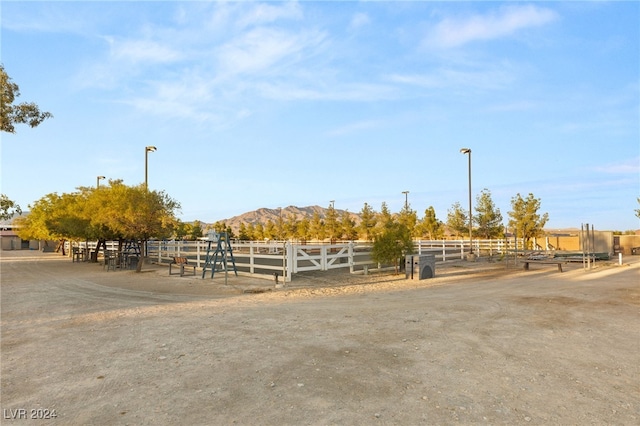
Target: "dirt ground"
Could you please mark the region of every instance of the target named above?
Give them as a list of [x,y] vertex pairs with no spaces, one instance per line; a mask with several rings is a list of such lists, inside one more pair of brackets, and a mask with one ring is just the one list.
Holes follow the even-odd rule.
[[169,276],[167,267],[146,264],[142,273],[104,270],[99,264],[75,263],[54,253],[0,252],[1,330],[1,424],[118,425],[250,425],[589,424],[639,425],[640,419],[640,258],[626,257],[624,265],[604,264],[585,272],[581,264],[568,266],[562,274],[553,265],[534,265],[529,272],[503,263],[463,262],[446,267],[437,266],[436,278],[414,282],[395,275],[350,276],[344,273],[306,274],[278,290],[271,281],[231,276],[225,285],[223,273],[206,279]]

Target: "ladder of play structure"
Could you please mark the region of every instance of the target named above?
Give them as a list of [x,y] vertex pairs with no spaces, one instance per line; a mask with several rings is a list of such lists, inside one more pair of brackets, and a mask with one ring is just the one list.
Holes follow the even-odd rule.
[[[217,235],[217,238],[210,238],[208,242],[206,258],[204,268],[203,266],[202,278],[204,278],[208,267],[211,269],[211,278],[213,278],[216,269],[223,271],[228,271],[228,266],[227,262],[230,260],[233,266],[233,271],[237,277],[238,274],[231,245],[228,238],[228,235],[225,231]],[[215,249],[213,247],[215,243]]]

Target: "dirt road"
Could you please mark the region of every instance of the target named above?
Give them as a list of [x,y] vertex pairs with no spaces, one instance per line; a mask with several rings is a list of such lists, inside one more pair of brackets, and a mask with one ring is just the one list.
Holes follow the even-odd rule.
[[607,265],[585,272],[579,265],[559,274],[553,265],[525,272],[496,265],[485,268],[463,263],[443,271],[433,280],[408,281],[398,276],[351,277],[311,275],[284,289],[246,295],[243,290],[262,291],[273,286],[270,282],[231,276],[226,286],[220,276],[213,280],[172,276],[163,267],[147,267],[143,273],[105,271],[97,264],[73,263],[54,254],[1,252],[1,388],[2,424],[115,425],[204,424],[281,425],[548,424],[640,424],[640,262],[630,257],[626,266]]

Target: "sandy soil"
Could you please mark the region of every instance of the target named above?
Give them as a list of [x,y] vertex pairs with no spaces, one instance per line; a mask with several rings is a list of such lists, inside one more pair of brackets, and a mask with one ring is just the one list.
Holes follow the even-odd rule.
[[74,263],[55,254],[27,252],[1,252],[1,424],[118,425],[198,424],[287,425],[541,424],[640,424],[640,259],[628,257],[624,266],[601,265],[589,272],[574,264],[559,273],[554,266],[535,265],[527,272],[500,263],[464,262],[437,270],[434,280],[412,281],[393,275],[353,276],[344,273],[312,274],[297,277],[283,289],[275,289],[273,282],[242,277],[205,279],[169,276],[167,267],[146,264],[143,272],[106,271],[98,264]]

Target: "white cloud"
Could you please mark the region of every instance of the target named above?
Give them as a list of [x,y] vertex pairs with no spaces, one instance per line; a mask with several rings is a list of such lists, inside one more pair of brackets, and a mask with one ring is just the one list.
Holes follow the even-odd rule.
[[110,45],[110,52],[112,57],[116,60],[136,63],[140,62],[151,63],[167,63],[174,62],[182,58],[183,55],[177,50],[172,48],[166,44],[150,40],[116,40],[109,36],[107,39]]
[[262,82],[256,86],[259,91],[265,98],[284,101],[303,100],[330,101],[352,101],[356,102],[371,101],[377,101],[385,99],[396,99],[398,95],[396,90],[392,86],[380,84],[355,83],[337,82],[303,82],[298,80],[290,82]]
[[363,130],[368,130],[380,127],[381,122],[372,120],[365,120],[348,124],[332,130],[327,133],[328,136],[342,136],[348,134],[355,133],[359,132]]
[[431,47],[442,48],[456,47],[479,40],[489,40],[504,37],[526,28],[541,26],[553,21],[557,18],[557,14],[552,10],[531,5],[524,6],[512,6],[504,7],[495,12],[485,15],[477,15],[462,19],[445,19],[439,23],[435,27],[425,40],[425,44]]
[[476,90],[496,90],[503,89],[512,83],[516,78],[514,73],[509,64],[494,64],[496,65],[483,67],[479,65],[462,68],[457,69],[453,67],[442,67],[426,73],[418,74],[392,74],[387,77],[392,82],[421,87],[427,89],[437,90],[446,88],[451,89],[462,88]]
[[595,171],[610,174],[640,174],[640,156],[632,159],[622,161],[601,166],[595,168]]
[[364,26],[368,25],[371,21],[368,15],[364,13],[356,13],[352,18],[349,27],[350,29],[354,30]]
[[238,21],[238,26],[241,28],[254,25],[267,24],[283,19],[290,19],[297,20],[302,18],[303,14],[298,2],[288,2],[281,6],[267,3],[258,4],[246,13]]
[[281,30],[260,27],[250,31],[222,46],[218,55],[220,66],[225,74],[255,73],[264,71],[287,58],[292,60],[305,49],[312,48],[323,40],[320,34],[294,34]]

